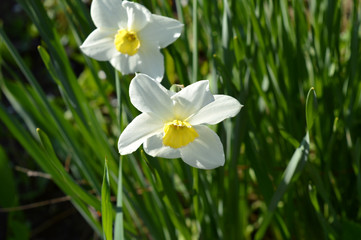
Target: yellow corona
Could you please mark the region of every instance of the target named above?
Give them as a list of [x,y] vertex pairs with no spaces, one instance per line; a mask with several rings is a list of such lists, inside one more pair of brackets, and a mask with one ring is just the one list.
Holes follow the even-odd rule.
[[129,31],[125,29],[121,29],[123,30],[119,30],[115,37],[114,42],[116,49],[123,54],[127,54],[127,55],[131,56],[137,53],[140,46],[140,42],[138,38],[136,33],[133,31]]
[[185,121],[176,120],[167,123],[164,125],[164,129],[163,145],[168,146],[176,149],[187,145],[192,142],[199,136],[196,130],[187,122]]

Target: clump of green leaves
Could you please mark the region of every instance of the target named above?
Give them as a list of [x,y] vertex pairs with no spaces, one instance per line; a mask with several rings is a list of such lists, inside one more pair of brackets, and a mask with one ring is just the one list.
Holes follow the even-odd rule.
[[[212,1],[198,0],[186,5],[181,1],[139,1],[154,13],[178,19],[185,24],[184,32],[176,42],[164,50],[166,74],[162,83],[167,89],[173,84],[188,85],[196,79],[210,79],[212,92],[231,95],[236,98],[245,106],[237,117],[213,127],[225,145],[226,165],[213,171],[195,171],[180,161],[148,157],[140,150],[122,159],[122,186],[118,189],[119,161],[116,145],[120,133],[138,113],[129,101],[128,88],[132,76],[119,76],[108,63],[94,61],[84,56],[77,48],[93,29],[88,7],[81,1],[58,0],[51,9],[40,0],[29,1],[17,0],[28,15],[41,40],[38,52],[49,80],[53,83],[55,95],[51,96],[35,76],[38,69],[30,69],[9,38],[5,24],[0,30],[1,48],[0,76],[1,98],[7,100],[0,103],[0,120],[9,134],[52,179],[66,195],[70,196],[72,203],[99,236],[104,236],[101,221],[92,211],[100,211],[105,157],[107,161],[105,184],[108,196],[122,196],[120,203],[110,202],[117,218],[121,206],[125,239],[198,239],[264,239],[310,239],[356,239],[361,231],[359,206],[361,199],[360,155],[361,109],[360,54],[360,25],[361,7],[358,1],[232,1]],[[65,171],[64,164],[71,157],[70,172]],[[114,227],[115,237],[120,238],[124,234]]]

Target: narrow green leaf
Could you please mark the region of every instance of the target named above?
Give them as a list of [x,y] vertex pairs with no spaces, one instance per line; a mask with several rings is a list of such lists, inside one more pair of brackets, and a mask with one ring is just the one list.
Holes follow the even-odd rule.
[[282,181],[279,185],[269,205],[269,210],[273,212],[276,208],[278,203],[281,199],[287,188],[290,184],[292,179],[295,175],[296,173],[300,172],[303,168],[307,160],[309,152],[309,135],[307,132],[306,135],[303,139],[300,145],[296,150],[293,155],[283,175],[283,177]]
[[202,218],[200,203],[200,199],[199,184],[199,172],[197,168],[193,168],[193,198],[192,196],[193,203],[194,213],[198,221],[201,222]]
[[62,87],[62,85],[56,74],[56,71],[52,63],[51,64],[51,59],[49,54],[42,46],[38,46],[38,48],[37,48],[42,59],[52,78],[57,84],[57,85],[63,89],[64,93],[65,91]]
[[[222,26],[222,34],[221,38],[222,44],[222,60],[226,69],[227,74],[228,73],[232,73],[233,64],[234,58],[234,49],[230,49],[230,45],[232,37],[232,27],[230,21],[231,17],[231,12],[229,7],[228,0],[224,0],[223,2],[224,8],[223,7]],[[228,93],[229,94],[233,91],[233,87],[229,78],[224,83]]]
[[280,128],[279,132],[283,138],[291,144],[296,148],[300,145],[299,141],[296,140],[291,134],[284,130],[285,129]]
[[339,239],[348,240],[352,240],[360,238],[361,234],[361,225],[358,223],[348,220],[344,220],[342,223],[342,231],[341,238]]
[[[4,107],[0,103],[0,119],[15,138],[20,142],[23,147],[31,156],[41,167],[44,171],[52,175],[52,178],[54,181],[61,189],[64,193],[72,197],[71,201],[75,207],[84,218],[93,228],[96,232],[100,234],[101,228],[98,222],[94,217],[89,210],[89,204],[96,209],[100,209],[100,202],[95,198],[91,195],[87,196],[87,193],[83,192],[84,190],[75,184],[71,189],[68,184],[63,184],[64,180],[63,176],[67,176],[67,173],[61,175],[54,169],[53,164],[48,160],[53,160],[39,145],[17,120],[10,118],[10,115],[5,111]],[[65,171],[63,167],[61,169]]]
[[[117,188],[117,194],[116,211],[114,237],[114,239],[119,240],[123,240],[124,238],[123,218],[122,197],[123,192],[122,183],[122,164],[124,157],[120,156],[119,166]],[[118,125],[119,129],[121,129],[122,123],[122,100],[120,82],[119,75],[117,71],[115,71],[116,86],[116,90],[118,107]]]
[[[191,238],[190,228],[186,226],[186,220],[182,213],[182,208],[175,193],[175,189],[173,180],[169,174],[168,176],[160,164],[159,161],[152,157],[147,155],[142,151],[142,156],[146,163],[148,161],[155,171],[151,173],[154,174],[154,177],[150,176],[151,172],[149,167],[146,171],[148,179],[152,179],[152,185],[156,186],[157,191],[156,192],[157,196],[162,200],[159,204],[161,206],[162,214],[165,219],[167,224],[174,225],[179,232],[180,235],[187,239]],[[171,221],[171,223],[167,221]]]
[[327,187],[322,180],[322,177],[319,172],[316,166],[312,163],[308,163],[305,168],[306,174],[310,178],[311,182],[308,187],[308,191],[309,197],[320,224],[321,224],[324,235],[329,237],[329,239],[335,239],[336,231],[332,227],[331,223],[329,223],[327,217],[325,217],[322,207],[327,205],[329,209],[330,215],[337,223],[337,214],[329,197],[329,192]]
[[265,233],[267,228],[271,221],[274,213],[280,200],[281,200],[292,180],[296,174],[301,172],[307,160],[309,152],[309,147],[310,141],[308,132],[307,132],[300,145],[295,151],[285,171],[284,171],[282,180],[272,198],[268,207],[268,212],[257,233],[255,239],[263,239]]
[[197,0],[193,0],[193,13],[192,11],[193,19],[193,45],[192,64],[192,73],[193,71],[192,81],[193,83],[197,81],[198,79],[198,22],[197,3],[198,1]]
[[66,141],[67,145],[74,153],[74,159],[76,163],[80,166],[80,170],[83,172],[87,179],[94,187],[100,193],[100,186],[96,180],[94,173],[85,161],[81,161],[81,152],[76,147],[76,142],[70,136],[66,131],[60,121],[56,116],[55,112],[47,98],[44,92],[37,81],[12,43],[8,38],[2,28],[0,26],[0,38],[4,41],[2,41],[8,50],[11,54],[18,66],[26,78],[30,83],[33,87],[37,95],[41,100],[49,114],[53,119],[56,124],[55,128],[59,131],[62,136]]
[[361,202],[361,162],[360,164],[361,158],[361,141],[359,137],[356,141],[355,145],[354,156],[355,158],[354,171],[357,178],[357,193],[359,201],[360,204]]
[[52,178],[57,181],[60,186],[64,188],[65,193],[66,193],[72,197],[77,196],[88,204],[92,206],[98,210],[100,209],[99,202],[95,197],[89,194],[82,189],[70,176],[65,170],[59,159],[58,159],[48,136],[42,130],[38,128],[37,131],[44,149],[47,155],[46,160],[42,158],[42,165],[46,166],[47,172],[51,174]]
[[112,205],[110,199],[110,183],[109,178],[108,165],[107,160],[105,160],[103,181],[101,193],[101,201],[102,221],[104,236],[105,240],[112,240],[112,218],[113,220],[112,211]]
[[117,200],[116,207],[116,214],[114,228],[114,239],[117,240],[123,240],[124,238],[123,218],[123,207],[122,198],[123,193],[122,180],[122,164],[124,157],[121,156],[120,158],[119,165],[118,184]]
[[0,202],[0,208],[17,206],[18,200],[18,194],[16,190],[16,187],[12,170],[10,167],[9,163],[9,159],[8,159],[4,150],[2,146],[0,146],[0,197],[1,195]]
[[309,90],[309,91],[307,95],[306,102],[306,119],[307,127],[308,131],[310,131],[314,123],[314,119],[316,118],[317,114],[317,98],[316,93],[313,87]]

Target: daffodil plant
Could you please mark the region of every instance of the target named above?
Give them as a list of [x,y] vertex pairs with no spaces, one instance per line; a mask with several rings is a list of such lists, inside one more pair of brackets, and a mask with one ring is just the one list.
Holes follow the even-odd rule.
[[118,148],[121,155],[129,154],[135,151],[142,143],[146,153],[154,157],[173,158],[182,158],[183,161],[194,167],[202,169],[212,169],[224,165],[225,158],[222,144],[217,134],[206,125],[216,124],[227,118],[234,117],[240,110],[242,106],[235,98],[225,95],[213,95],[209,89],[209,83],[207,80],[199,81],[184,88],[180,91],[176,93],[168,90],[148,76],[144,74],[137,74],[130,84],[129,91],[130,99],[133,105],[142,113],[138,116],[125,128],[120,137],[118,143]]
[[99,61],[110,61],[113,67],[123,74],[136,73],[138,72],[147,74],[158,81],[162,80],[164,73],[164,61],[160,49],[165,47],[174,42],[180,35],[183,28],[183,24],[174,19],[153,14],[145,7],[137,3],[118,0],[94,0],[91,5],[91,16],[96,28],[87,38],[80,47],[85,54]]

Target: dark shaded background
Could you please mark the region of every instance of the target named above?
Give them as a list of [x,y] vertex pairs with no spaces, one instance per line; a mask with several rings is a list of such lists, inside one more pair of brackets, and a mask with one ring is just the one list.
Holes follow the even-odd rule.
[[[7,239],[24,239],[20,232],[22,228],[28,228],[30,235],[30,239],[98,239],[93,231],[73,206],[69,200],[63,201],[55,204],[51,200],[64,198],[64,195],[54,183],[49,179],[37,176],[31,177],[27,174],[43,172],[18,143],[10,136],[10,132],[0,122],[0,143],[9,158],[15,181],[18,194],[18,199],[13,205],[22,208],[30,208],[25,210],[14,210],[6,212],[0,212],[0,240]],[[41,44],[41,40],[38,35],[36,29],[32,24],[25,12],[16,1],[8,0],[2,0],[0,10],[0,23],[7,35],[19,52],[21,56],[47,94],[55,96],[59,95],[58,90],[55,84],[49,76],[37,51],[37,46]],[[0,44],[0,54],[1,60],[7,67],[1,66],[1,71],[5,78],[12,79],[11,71],[20,72],[10,54],[3,49]],[[0,101],[7,107],[9,112],[15,112],[0,91]],[[21,225],[17,226],[7,226],[7,220],[10,215]],[[14,113],[13,117],[21,121]],[[25,78],[19,80],[27,82]],[[41,203],[44,206],[37,206]],[[17,232],[13,231],[17,228]]]

